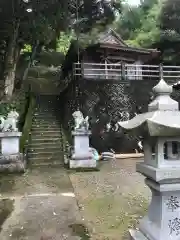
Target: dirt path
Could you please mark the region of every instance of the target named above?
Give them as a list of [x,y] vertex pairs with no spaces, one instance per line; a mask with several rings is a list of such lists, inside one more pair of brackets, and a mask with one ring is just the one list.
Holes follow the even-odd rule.
[[[81,239],[81,235],[86,233],[86,227],[83,225],[71,183],[66,170],[48,166],[46,167],[38,167],[29,170],[23,175],[16,176],[14,175],[2,176],[1,174],[0,185],[1,199],[11,199],[12,204],[6,205],[6,213],[9,209],[10,216],[3,225],[0,235],[0,239],[7,240],[58,240],[62,239],[75,240]],[[1,212],[0,217],[1,218],[5,212]],[[81,231],[76,231],[79,227]]]

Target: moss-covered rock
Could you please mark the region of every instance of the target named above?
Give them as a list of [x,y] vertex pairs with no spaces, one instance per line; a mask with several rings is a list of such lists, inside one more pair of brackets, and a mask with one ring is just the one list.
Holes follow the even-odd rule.
[[29,97],[28,105],[27,107],[26,105],[27,109],[24,119],[24,122],[22,130],[22,136],[20,140],[20,151],[23,152],[24,152],[29,140],[29,137],[31,129],[33,116],[35,105],[35,98],[33,94],[30,94]]

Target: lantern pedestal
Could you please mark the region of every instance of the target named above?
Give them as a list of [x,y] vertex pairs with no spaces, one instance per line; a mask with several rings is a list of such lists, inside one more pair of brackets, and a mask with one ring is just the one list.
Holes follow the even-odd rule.
[[148,210],[148,215],[140,221],[139,231],[130,231],[131,239],[140,239],[139,236],[143,237],[148,240],[165,240],[163,239],[169,240],[173,239],[180,240],[180,183],[173,183],[173,181],[166,183],[158,183],[149,179],[144,180],[152,192],[152,198],[151,203]]
[[155,99],[148,105],[148,112],[143,114],[138,115],[129,121],[119,123],[121,127],[143,137],[144,163],[138,163],[136,167],[137,172],[143,174],[146,178],[145,182],[152,192],[152,199],[148,209],[147,215],[140,221],[139,230],[130,230],[130,239],[135,240],[180,240],[180,120],[180,113],[178,103],[169,97],[172,92],[172,87],[167,85],[162,78],[160,81],[153,89],[156,95]]

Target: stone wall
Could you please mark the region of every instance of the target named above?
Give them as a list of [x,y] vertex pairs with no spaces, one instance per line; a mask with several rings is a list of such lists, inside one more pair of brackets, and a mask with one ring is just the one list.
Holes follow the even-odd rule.
[[[147,111],[147,107],[153,95],[152,90],[153,86],[156,85],[157,81],[149,80],[135,81],[131,81],[127,84],[123,83],[110,83],[91,81],[87,81],[80,79],[70,83],[61,96],[61,104],[62,120],[65,130],[70,134],[73,124],[72,113],[77,110],[78,106],[85,116],[90,116],[90,123],[92,134],[90,141],[91,145],[100,151],[104,151],[112,149],[117,152],[133,152],[138,148],[137,144],[138,140],[131,136],[125,133],[123,133],[121,129],[115,129],[115,123],[120,120],[127,120],[127,112],[129,113],[129,117],[132,118],[137,113],[143,112]],[[107,130],[106,125],[111,121],[111,128],[109,132],[105,131]],[[173,93],[173,97],[178,98],[179,93]]]

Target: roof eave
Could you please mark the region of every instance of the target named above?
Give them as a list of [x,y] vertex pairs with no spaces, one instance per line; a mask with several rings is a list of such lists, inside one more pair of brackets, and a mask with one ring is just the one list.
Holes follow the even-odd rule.
[[128,46],[127,47],[121,46],[118,44],[108,44],[100,43],[96,45],[99,46],[101,48],[108,48],[120,50],[124,51],[128,51],[141,53],[146,54],[151,54],[153,53],[160,54],[160,51],[159,51],[155,49],[150,49],[136,48]]

